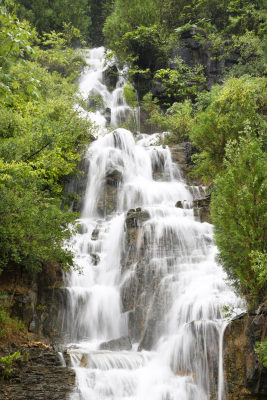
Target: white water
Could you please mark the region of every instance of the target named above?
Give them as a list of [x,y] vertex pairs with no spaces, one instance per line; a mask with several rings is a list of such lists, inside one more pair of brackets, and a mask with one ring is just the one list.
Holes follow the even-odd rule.
[[[178,168],[172,161],[169,149],[154,145],[157,135],[140,135],[135,139],[131,132],[120,128],[108,134],[103,115],[98,112],[90,115],[99,125],[99,138],[88,148],[89,169],[87,187],[81,221],[81,232],[73,238],[72,245],[75,251],[76,261],[82,272],[74,271],[66,279],[69,302],[68,317],[69,353],[76,372],[76,389],[71,396],[72,400],[136,399],[141,400],[208,400],[213,391],[219,400],[223,400],[222,345],[223,330],[225,326],[222,310],[225,305],[238,307],[238,300],[224,281],[225,276],[220,266],[215,263],[216,248],[212,242],[212,225],[195,221],[192,208],[192,193],[198,193],[197,187],[189,191],[182,178]],[[114,92],[110,94],[102,80],[104,61],[103,48],[91,50],[88,55],[90,65],[81,80],[80,89],[85,99],[91,91],[102,94],[105,105],[111,109],[111,123],[115,127],[130,109],[122,98],[123,77],[121,77]],[[150,333],[150,351],[137,351],[138,343],[133,346],[134,350],[112,351],[98,349],[102,342],[128,335],[134,335],[128,325],[129,312],[123,312],[123,302],[125,298],[140,306],[145,317],[143,335]],[[148,212],[150,217],[138,228],[137,253],[132,263],[127,259],[125,218],[128,210],[139,207]],[[98,205],[105,189],[105,178],[115,171],[120,178],[115,190],[116,196],[115,207],[110,214]],[[136,284],[140,273],[140,259],[144,265],[141,293],[137,294]],[[184,201],[184,209],[174,207],[178,200]],[[156,170],[161,172],[157,180],[152,178]]]

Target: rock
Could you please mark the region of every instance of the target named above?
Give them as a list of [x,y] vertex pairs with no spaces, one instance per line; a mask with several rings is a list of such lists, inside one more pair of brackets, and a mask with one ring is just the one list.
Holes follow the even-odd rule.
[[202,222],[211,222],[210,217],[210,195],[207,196],[203,198],[194,200],[193,203],[194,213],[195,217],[199,219],[201,223]]
[[76,211],[81,211],[84,198],[86,190],[87,182],[87,175],[89,167],[89,160],[84,157],[78,165],[78,173],[70,178],[66,183],[64,190],[64,197],[61,206],[61,208],[68,206],[71,210]]
[[255,315],[255,313],[247,314],[243,313],[232,320],[226,328],[224,336],[224,370],[228,400],[240,400],[249,399],[254,400],[267,398],[267,369],[262,366],[254,350],[257,341],[261,341],[266,337],[267,329],[267,315],[263,312]]
[[105,177],[105,181],[102,187],[99,195],[99,199],[97,205],[97,210],[101,216],[105,216],[110,214],[116,211],[117,207],[117,201],[118,187],[122,181],[123,177],[121,171],[117,170],[108,170]]
[[104,116],[108,124],[110,124],[111,120],[111,110],[110,108],[106,108],[104,112]]
[[122,174],[121,172],[117,170],[110,171],[112,172],[107,173],[106,178],[106,184],[108,185],[115,186],[117,187],[122,181]]
[[[65,400],[68,398],[75,386],[75,373],[73,369],[61,366],[61,362],[58,353],[47,346],[41,346],[37,347],[31,347],[27,348],[23,347],[14,349],[21,352],[21,358],[15,361],[12,373],[11,372],[10,380],[6,381],[0,380],[0,399],[7,400]],[[65,352],[64,357],[69,357]]]
[[147,221],[150,217],[148,212],[139,208],[138,207],[135,211],[134,209],[128,211],[126,218],[126,224],[127,228],[137,228],[137,227],[142,225],[143,222]]
[[96,241],[94,240],[98,240],[99,236],[99,231],[100,231],[98,226],[96,226],[96,227],[93,231],[91,236],[91,240]]
[[91,256],[92,262],[94,266],[98,265],[100,261],[100,258],[98,254],[91,254]]
[[110,341],[101,343],[101,344],[99,348],[101,350],[122,351],[120,350],[130,350],[132,349],[132,345],[129,337],[128,336],[124,336],[117,339],[111,340]]
[[109,66],[103,73],[103,80],[104,84],[108,87],[109,91],[112,91],[116,88],[116,84],[118,79],[118,70],[116,65],[111,65],[113,66]]
[[183,206],[182,201],[177,201],[177,203],[175,205],[176,208],[183,208]]

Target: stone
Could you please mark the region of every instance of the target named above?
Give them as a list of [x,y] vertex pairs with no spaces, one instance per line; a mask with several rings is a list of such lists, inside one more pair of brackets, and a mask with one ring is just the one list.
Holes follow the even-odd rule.
[[98,254],[91,254],[90,257],[91,255],[92,262],[94,266],[98,265],[100,261],[100,258]]
[[[226,328],[224,336],[224,369],[226,389],[228,400],[242,400],[249,399],[254,400],[267,398],[267,368],[264,368],[254,350],[257,341],[261,341],[266,337],[267,329],[267,315],[263,312],[257,313],[243,313],[232,320]],[[263,310],[267,306],[265,302],[265,306],[261,306]]]
[[130,350],[132,349],[132,345],[129,337],[128,336],[124,336],[117,339],[109,340],[111,341],[101,343],[100,347],[98,348],[101,350],[122,351],[120,350]]
[[182,201],[177,201],[177,203],[175,205],[176,208],[183,208],[183,204]]
[[91,240],[96,241],[94,240],[98,240],[99,236],[99,227],[97,226],[93,231],[91,236]]
[[111,110],[110,108],[106,108],[104,111],[104,116],[108,124],[110,124],[111,120]]
[[210,195],[208,195],[203,198],[193,200],[194,216],[200,220],[200,222],[206,222],[211,223],[210,214]]
[[118,79],[118,70],[116,65],[115,64],[113,65],[108,67],[103,73],[103,81],[110,91],[112,91],[116,88],[116,84]]
[[[75,386],[75,373],[73,369],[68,367],[62,367],[58,352],[40,343],[37,347],[21,347],[14,349],[21,352],[21,358],[14,362],[13,369],[11,373],[10,380],[6,381],[0,379],[0,399],[7,400],[65,400],[68,398]],[[65,358],[69,357],[65,352]]]

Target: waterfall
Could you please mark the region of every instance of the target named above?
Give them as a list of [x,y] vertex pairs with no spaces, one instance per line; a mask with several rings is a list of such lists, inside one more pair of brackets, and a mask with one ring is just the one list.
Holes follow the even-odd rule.
[[[212,399],[224,400],[222,364],[222,340],[225,323],[222,310],[224,306],[239,307],[239,302],[232,290],[225,282],[225,275],[220,265],[215,263],[216,249],[213,243],[212,225],[195,220],[192,207],[194,193],[198,193],[198,189],[187,186],[177,165],[173,162],[169,147],[157,145],[158,135],[139,134],[135,137],[131,132],[123,128],[116,128],[132,111],[123,98],[124,73],[120,76],[114,91],[109,91],[102,78],[105,68],[104,48],[88,51],[88,66],[81,79],[80,90],[85,100],[91,92],[101,95],[105,108],[109,108],[111,113],[110,124],[116,129],[110,132],[106,125],[106,120],[101,111],[89,112],[89,116],[98,126],[98,137],[88,148],[87,156],[90,163],[82,216],[79,221],[80,231],[70,241],[75,254],[75,261],[79,268],[66,276],[66,289],[68,296],[67,322],[68,350],[76,376],[76,387],[71,395],[70,400],[102,400],[106,399],[123,400],[205,400]],[[177,201],[182,201],[183,208],[174,207]]]

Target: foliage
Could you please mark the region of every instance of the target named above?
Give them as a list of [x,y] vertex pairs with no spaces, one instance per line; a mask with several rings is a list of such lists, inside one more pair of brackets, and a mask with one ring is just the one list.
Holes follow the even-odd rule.
[[170,69],[170,68],[158,70],[153,77],[160,81],[164,90],[161,99],[164,106],[170,106],[174,102],[183,100],[189,98],[193,100],[202,88],[203,90],[206,80],[203,73],[203,67],[199,65],[193,68],[191,68],[184,63],[180,58],[176,58],[175,62],[176,66],[175,69]]
[[209,105],[197,114],[195,124],[190,135],[192,141],[200,153],[194,157],[196,165],[195,174],[203,177],[206,182],[210,182],[222,168],[226,145],[230,140],[239,138],[243,131],[248,130],[252,130],[255,136],[262,134],[266,126],[264,119],[263,114],[267,99],[266,96],[266,79],[262,78],[252,78],[248,76],[244,76],[238,79],[234,78],[228,79],[221,88],[214,86],[208,95],[201,95],[199,105],[205,100]]
[[137,95],[133,87],[130,83],[131,82],[128,82],[124,85],[123,90],[123,94],[126,101],[131,108],[134,108],[138,106]]
[[47,0],[36,0],[32,1],[26,0],[18,0],[17,3],[19,4],[18,11],[19,18],[25,18],[31,22],[37,29],[39,33],[48,32],[54,30],[58,32],[63,30],[64,23],[70,23],[81,31],[83,37],[86,39],[88,35],[91,26],[90,7],[90,2],[87,0],[53,0],[52,2]]
[[265,253],[258,251],[252,251],[249,256],[250,256],[250,260],[253,272],[255,273],[255,275],[257,282],[258,286],[261,288],[267,287],[267,255],[266,251]]
[[0,292],[0,340],[3,339],[10,338],[11,333],[16,334],[20,334],[22,331],[24,334],[25,327],[23,323],[19,320],[16,318],[11,318],[10,313],[10,305],[7,300],[8,300],[8,295],[4,292]]
[[256,345],[255,351],[258,355],[264,367],[267,368],[267,337],[261,342],[257,342]]
[[68,47],[73,37],[79,35],[79,31],[68,24],[64,24],[64,32],[60,33],[53,32],[45,34],[41,43],[42,48],[35,44],[40,40],[27,22],[20,23],[12,9],[6,3],[0,7],[1,23],[3,27],[0,36],[2,42],[0,64],[1,68],[0,119],[0,233],[1,237],[0,250],[1,267],[5,267],[8,263],[15,263],[30,271],[37,272],[41,267],[42,263],[49,260],[60,262],[64,268],[73,265],[71,252],[62,247],[65,241],[71,234],[70,223],[74,221],[76,215],[60,208],[62,192],[67,177],[74,173],[85,147],[90,140],[92,130],[90,122],[80,117],[79,112],[73,107],[77,101],[75,94],[77,87],[76,79],[84,63],[80,53]]
[[2,366],[3,370],[3,377],[4,379],[8,379],[13,370],[13,363],[17,360],[21,358],[21,353],[18,351],[17,351],[12,354],[10,354],[6,356],[0,358],[0,365]]
[[187,140],[194,124],[193,110],[191,100],[186,100],[182,103],[173,103],[173,105],[167,109],[165,113],[161,110],[158,104],[158,100],[152,98],[152,94],[150,92],[144,96],[142,103],[142,108],[148,113],[149,117],[149,122],[154,125],[160,128],[164,131],[170,132],[167,141],[176,143],[180,141]]
[[225,169],[214,179],[214,187],[211,204],[211,214],[214,227],[216,243],[219,249],[219,258],[226,271],[237,287],[247,298],[251,304],[262,301],[266,292],[266,275],[264,271],[266,260],[266,238],[267,232],[266,228],[267,210],[267,157],[261,146],[261,142],[252,135],[248,135],[239,139],[239,144],[236,140],[228,144],[226,150],[226,158],[224,162]]

